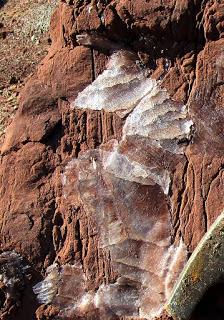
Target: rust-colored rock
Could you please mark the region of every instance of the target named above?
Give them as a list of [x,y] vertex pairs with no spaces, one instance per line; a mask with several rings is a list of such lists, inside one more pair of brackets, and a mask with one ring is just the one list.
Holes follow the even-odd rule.
[[[29,290],[47,275],[45,270],[56,263],[60,266],[59,277],[70,280],[74,273],[72,266],[78,266],[80,287],[73,302],[74,288],[59,288],[59,295],[47,305],[33,306],[28,319],[119,319],[131,316],[135,319],[151,319],[148,296],[142,293],[142,287],[153,288],[151,282],[136,281],[136,277],[130,278],[134,268],[141,268],[142,259],[137,256],[143,253],[149,263],[145,269],[154,267],[153,273],[167,251],[159,252],[145,244],[149,235],[152,243],[158,244],[164,237],[168,239],[167,248],[178,248],[180,242],[185,252],[191,253],[203,235],[224,207],[223,186],[224,151],[223,138],[223,90],[223,6],[220,1],[167,1],[166,6],[161,5],[161,1],[122,1],[62,1],[52,16],[51,29],[52,46],[36,72],[28,81],[20,96],[20,107],[6,134],[1,150],[0,179],[0,201],[1,251],[14,250],[25,259],[34,272],[32,280],[26,284]],[[129,52],[131,59],[126,67],[124,62],[119,71],[115,62],[115,68],[121,76],[114,77],[115,87],[114,94],[109,95],[108,105],[100,106],[99,101],[95,101],[94,90],[99,90],[101,83],[96,84],[88,99],[80,100],[87,87],[108,69],[107,65],[113,51]],[[125,115],[109,110],[109,104],[124,110],[127,105],[114,104],[124,90],[126,77],[135,72],[133,79],[151,85],[154,93],[147,88],[146,93],[133,104]],[[153,226],[157,221],[165,224],[153,235],[140,228]],[[172,275],[176,278],[181,268],[177,258],[169,271],[169,282]],[[24,302],[14,306],[23,320],[28,300],[21,298]],[[91,34],[93,41],[89,46],[79,45],[80,36]],[[109,79],[107,72],[102,82],[104,95]],[[130,225],[138,215],[142,216],[138,227]],[[110,214],[105,223],[102,207]],[[119,244],[125,233],[128,245]],[[119,264],[128,263],[126,268],[116,267],[119,259]],[[70,307],[79,301],[79,311]],[[138,212],[131,219],[131,207]],[[144,311],[139,313],[137,299]],[[63,307],[69,305],[69,313],[64,312]],[[161,315],[160,319],[169,319],[168,315]],[[1,319],[9,319],[7,312]],[[86,105],[82,105],[76,101],[85,101]],[[118,304],[116,299],[126,298]],[[124,196],[130,193],[127,203]],[[155,285],[163,283],[159,279]]]

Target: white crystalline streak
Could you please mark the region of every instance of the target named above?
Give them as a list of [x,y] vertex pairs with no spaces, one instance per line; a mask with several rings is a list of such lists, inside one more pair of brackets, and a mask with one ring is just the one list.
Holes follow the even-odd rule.
[[166,300],[168,301],[169,297],[170,299],[171,292],[174,286],[174,280],[176,280],[180,274],[182,270],[182,266],[184,265],[187,260],[187,250],[185,245],[182,239],[181,239],[178,246],[176,246],[172,245],[169,249],[169,254],[170,258],[169,265],[165,279],[165,292]]
[[[163,272],[164,285],[163,286],[163,296],[158,295],[158,300],[162,299],[160,304],[155,304],[153,309],[150,304],[150,300],[147,298],[156,294],[151,290],[149,286],[143,294],[142,299],[139,310],[139,315],[143,318],[148,320],[152,320],[156,317],[160,316],[163,310],[164,304],[169,299],[174,285],[177,278],[182,270],[183,266],[187,260],[187,250],[182,240],[177,246],[173,245],[169,246],[168,250],[164,251],[163,259],[159,263],[163,265],[161,269]],[[157,283],[155,283],[156,288]]]

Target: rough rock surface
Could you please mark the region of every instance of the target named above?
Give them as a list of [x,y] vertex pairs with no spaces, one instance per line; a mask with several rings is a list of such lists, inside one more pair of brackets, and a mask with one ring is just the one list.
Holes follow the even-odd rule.
[[[223,106],[224,12],[222,1],[214,0],[203,1],[195,0],[166,1],[166,6],[160,1],[62,1],[53,14],[51,22],[51,48],[35,74],[28,81],[20,96],[20,106],[13,121],[7,130],[5,141],[1,149],[0,179],[1,239],[1,251],[14,250],[26,260],[30,267],[32,278],[25,286],[22,301],[3,315],[2,319],[125,319],[151,319],[150,309],[139,313],[139,308],[148,309],[150,294],[142,293],[142,288],[151,289],[153,285],[135,278],[142,274],[137,269],[156,274],[156,268],[171,248],[177,248],[182,240],[183,252],[191,253],[205,232],[224,207],[223,180],[224,169],[223,142],[223,130],[224,112]],[[115,50],[123,50],[129,62],[122,70],[139,85],[144,76],[148,84],[160,88],[155,95],[140,97],[132,105],[112,103],[125,91],[125,76],[117,77],[123,87],[105,93],[108,77],[102,81],[104,99],[94,102],[94,90],[101,90],[97,81],[108,69],[107,64]],[[38,306],[30,292],[33,285],[45,277],[45,281],[34,287],[42,305]],[[154,244],[167,240],[166,249],[154,250],[147,242]],[[158,221],[160,226],[157,233],[150,233],[146,227],[155,226]],[[175,280],[178,263],[172,268],[165,264],[165,270],[173,270]],[[191,130],[179,124],[191,121]],[[45,283],[49,278],[51,291],[46,291]],[[125,115],[117,112],[117,108],[127,109]],[[89,95],[87,99],[80,97],[86,90]],[[152,113],[150,108],[158,110],[160,115]],[[144,122],[147,117],[154,119],[151,123]],[[88,87],[95,80],[95,88]],[[161,315],[161,319],[168,319],[168,315]],[[111,102],[103,106],[107,98]],[[159,297],[152,302],[158,304]],[[128,266],[122,269],[122,263]]]
[[7,0],[1,0],[0,3],[0,145],[4,139],[5,128],[11,121],[18,107],[18,96],[27,76],[30,76],[36,69],[37,64],[42,60],[47,53],[51,41],[48,35],[51,15],[59,1],[55,0]]

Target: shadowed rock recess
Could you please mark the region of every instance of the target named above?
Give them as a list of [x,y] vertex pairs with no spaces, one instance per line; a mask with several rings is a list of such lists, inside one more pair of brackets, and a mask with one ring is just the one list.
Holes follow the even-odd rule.
[[[52,16],[50,31],[52,44],[47,55],[34,75],[30,77],[20,95],[20,106],[13,121],[7,129],[6,136],[1,148],[0,179],[0,231],[1,243],[0,266],[0,318],[16,320],[75,319],[151,319],[172,319],[163,311],[174,285],[187,260],[205,233],[224,208],[224,130],[223,88],[224,62],[224,5],[220,0],[203,1],[199,0],[155,1],[132,0],[110,1],[72,1],[61,1]],[[193,319],[201,319],[200,307]],[[212,320],[220,319],[215,313]]]

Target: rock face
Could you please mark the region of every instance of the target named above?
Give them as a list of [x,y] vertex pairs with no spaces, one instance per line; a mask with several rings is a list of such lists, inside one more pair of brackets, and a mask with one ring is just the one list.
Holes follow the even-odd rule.
[[[14,250],[29,262],[32,277],[22,289],[25,298],[32,286],[40,305],[20,297],[22,302],[4,314],[3,319],[85,319],[143,319],[168,318],[162,312],[174,284],[187,259],[211,224],[223,209],[223,122],[224,118],[223,101],[223,20],[224,14],[222,1],[167,1],[166,7],[159,1],[63,1],[54,12],[51,22],[52,46],[36,72],[28,81],[20,96],[20,106],[12,124],[8,127],[5,140],[1,148],[1,200],[1,251]],[[29,304],[30,314],[25,318],[24,313]]]

